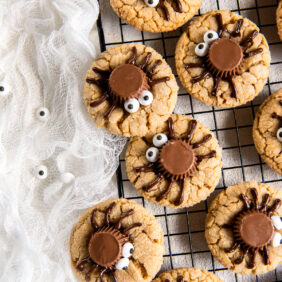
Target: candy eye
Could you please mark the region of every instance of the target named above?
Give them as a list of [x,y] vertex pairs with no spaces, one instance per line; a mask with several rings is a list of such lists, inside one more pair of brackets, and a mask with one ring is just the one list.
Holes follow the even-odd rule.
[[1,81],[0,84],[0,94],[6,94],[10,92],[10,86],[6,83],[3,81]]
[[210,43],[219,38],[219,36],[217,32],[212,30],[208,30],[204,35],[204,41],[209,44]]
[[146,5],[150,7],[155,7],[159,4],[159,0],[145,0]]
[[41,121],[47,121],[49,119],[50,113],[48,109],[44,107],[41,107],[37,109],[36,114],[37,118]]
[[195,48],[195,52],[197,56],[203,57],[207,55],[208,51],[208,47],[209,48],[207,43],[206,42],[202,42],[198,44],[197,44]]
[[140,105],[137,99],[136,98],[132,98],[124,102],[124,107],[127,112],[132,113],[133,113],[137,112],[140,106]]
[[282,142],[282,127],[278,129],[277,133],[277,137],[280,142]]
[[41,165],[39,166],[35,169],[35,174],[38,179],[46,179],[48,175],[48,170],[46,166]]
[[276,232],[275,232],[273,237],[272,240],[272,245],[273,247],[277,247],[281,245],[282,243],[282,235],[280,233]]
[[131,257],[134,251],[134,246],[129,242],[128,242],[124,244],[122,252],[122,256],[125,258],[127,258]]
[[146,90],[144,90],[141,94],[139,98],[138,99],[139,103],[142,105],[146,106],[151,104],[153,100],[153,95],[150,91]]
[[278,216],[273,216],[271,217],[273,224],[277,230],[281,230],[282,228],[282,218]]
[[151,148],[147,149],[146,154],[146,159],[150,162],[156,162],[158,158],[159,152],[159,150],[158,149],[154,147],[149,147]]
[[168,137],[163,133],[158,133],[160,134],[156,134],[153,138],[153,142],[154,146],[159,147],[160,147],[165,144],[168,140]]
[[127,258],[122,258],[116,263],[115,268],[118,270],[124,270],[128,268],[129,264],[129,259]]

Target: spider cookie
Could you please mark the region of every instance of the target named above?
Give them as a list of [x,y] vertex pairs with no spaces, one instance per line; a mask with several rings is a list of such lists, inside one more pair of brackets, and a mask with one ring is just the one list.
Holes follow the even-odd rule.
[[130,140],[126,153],[126,166],[128,177],[131,182],[142,196],[151,202],[175,208],[187,207],[192,206],[201,201],[206,199],[214,190],[220,178],[221,172],[221,150],[216,139],[209,129],[199,122],[187,116],[181,115],[173,115],[159,129],[159,133],[145,138],[141,138],[135,137]]
[[249,20],[229,11],[213,11],[199,17],[192,21],[178,42],[176,49],[176,66],[178,74],[182,83],[187,90],[189,94],[206,104],[221,107],[234,107],[244,104],[253,99],[262,89],[269,75],[270,55],[268,44],[264,36],[259,31],[258,27]]
[[213,201],[210,207],[206,220],[206,229],[205,234],[208,245],[212,253],[219,262],[226,267],[237,273],[244,274],[260,274],[272,270],[282,262],[282,208],[281,206],[282,192],[275,188],[267,185],[255,182],[247,182],[228,187],[218,195]]
[[176,104],[178,88],[175,78],[169,66],[158,53],[151,48],[140,44],[126,44],[113,47],[101,54],[93,63],[86,75],[86,82],[84,88],[84,99],[89,113],[98,127],[104,127],[109,131],[115,134],[120,134],[126,136],[143,136],[151,132],[155,133],[159,125],[168,119]]
[[212,273],[203,269],[195,268],[190,267],[192,268],[183,268],[175,269],[161,273],[157,278],[152,281],[155,282],[191,282],[189,281],[198,282],[202,281],[209,282],[222,282],[222,281],[219,277]]
[[115,282],[132,281],[151,281],[159,270],[162,264],[164,251],[163,238],[163,234],[161,229],[155,218],[146,210],[141,206],[132,201],[124,199],[113,199],[101,203],[86,211],[81,217],[72,232],[70,240],[70,251],[72,264],[76,275],[80,281],[111,281]]
[[165,32],[174,30],[183,25],[195,15],[201,6],[202,0],[133,0],[129,1],[119,0],[111,0],[110,3],[112,7],[118,16],[128,24],[139,30],[150,32]]
[[282,113],[282,89],[281,89],[270,96],[260,107],[256,115],[255,120],[253,126],[253,137],[256,148],[259,153],[268,166],[278,173],[282,174]]
[[280,0],[279,4],[276,11],[276,17],[277,23],[278,33],[281,40],[282,40],[282,0]]

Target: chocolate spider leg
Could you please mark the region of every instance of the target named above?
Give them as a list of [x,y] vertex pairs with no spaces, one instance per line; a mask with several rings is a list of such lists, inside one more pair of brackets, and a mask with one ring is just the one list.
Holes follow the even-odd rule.
[[128,64],[132,64],[135,65],[136,63],[137,54],[137,50],[135,46],[132,48],[132,55],[130,59],[128,60]]
[[139,66],[140,69],[144,70],[147,66],[150,59],[152,55],[152,53],[147,53],[143,61]]
[[192,144],[194,150],[195,149],[201,147],[202,145],[206,143],[210,140],[211,140],[212,136],[213,135],[209,134],[207,135],[199,142]]
[[243,24],[243,19],[239,19],[236,24],[236,26],[235,30],[232,34],[233,37],[237,37],[240,36],[240,32]]
[[248,46],[253,44],[253,41],[258,34],[258,32],[259,31],[255,30],[253,31],[242,41],[240,45],[243,47],[248,47]]
[[218,91],[220,80],[221,82],[221,78],[219,77],[214,77],[214,86],[211,94],[212,96],[216,96]]
[[170,191],[172,187],[172,185],[174,182],[174,180],[172,179],[170,179],[167,187],[165,191],[156,198],[156,202],[157,200],[158,202],[165,198],[166,198]]
[[216,151],[212,150],[214,151],[212,151],[209,153],[205,155],[198,155],[197,158],[197,162],[201,162],[203,159],[208,159],[212,158],[216,156]]
[[97,73],[103,76],[109,77],[111,73],[111,71],[107,70],[103,70],[99,68],[95,67],[92,68],[93,72]]
[[121,221],[125,218],[133,214],[134,212],[132,208],[131,210],[130,210],[126,212],[122,213],[118,221],[115,226],[116,229],[120,229],[121,227]]
[[277,119],[281,122],[282,122],[282,116],[279,115],[275,112],[274,111],[271,115],[272,118],[276,118]]
[[90,107],[96,107],[98,106],[107,100],[108,96],[107,92],[103,92],[105,93],[98,99],[90,103]]
[[198,76],[192,78],[191,81],[193,83],[194,83],[201,82],[199,81],[206,79],[204,78],[208,78],[212,76],[210,72],[209,71],[205,71],[205,72]]
[[250,209],[250,204],[245,196],[246,195],[240,194],[240,198],[242,201],[244,205],[245,210],[246,209]]
[[252,57],[263,52],[263,49],[261,48],[257,48],[259,49],[256,49],[247,53],[245,51],[244,53],[244,57],[245,59],[248,58]]
[[205,64],[203,63],[187,63],[189,64],[185,64],[184,66],[187,71],[189,70],[187,69],[194,68],[205,68]]
[[113,271],[110,271],[109,273],[112,278],[114,282],[118,282],[116,277],[115,276]]
[[132,224],[123,230],[123,233],[127,234],[131,229],[142,226],[142,223],[139,222],[137,223]]
[[105,215],[105,221],[106,225],[109,225],[110,223],[110,219],[109,217],[111,212],[115,206],[116,204],[117,203],[113,202],[107,207]]
[[252,195],[254,202],[254,206],[256,210],[259,210],[258,194],[257,190],[255,188],[251,188],[250,191]]
[[232,76],[230,77],[230,81],[232,92],[231,97],[236,99],[238,95],[237,96],[238,92],[237,94],[237,90],[234,80],[234,76]]
[[162,61],[161,60],[157,60],[150,69],[146,71],[146,73],[148,77],[152,77],[153,73],[154,75],[155,70],[158,66],[162,64]]
[[160,174],[158,174],[157,178],[149,184],[143,187],[143,189],[146,193],[147,192],[151,191],[153,187],[159,183],[163,178],[164,177]]
[[156,79],[150,80],[149,83],[151,87],[151,88],[155,85],[160,83],[169,81],[171,79],[167,76],[165,77],[164,77]]
[[180,14],[181,13],[183,12],[182,5],[180,1],[181,0],[176,0],[176,4],[177,10]]
[[270,195],[269,194],[265,194],[263,198],[263,201],[262,201],[260,210],[263,212],[267,212],[266,211],[268,207],[268,204],[270,199]]
[[247,248],[245,249],[244,249],[242,254],[236,259],[234,260],[234,264],[238,264],[242,263],[242,262],[249,251],[249,249]]
[[99,275],[101,282],[104,282],[103,277],[105,273],[107,270],[105,267],[104,269],[102,269],[99,273]]
[[111,105],[104,115],[104,118],[108,119],[112,113],[117,107],[117,104],[115,103]]
[[162,9],[165,15],[166,22],[167,21],[171,20],[170,19],[170,15],[167,7],[165,6],[164,1],[165,0],[160,0],[158,6],[159,7]]
[[253,249],[253,247],[250,251],[250,260],[247,264],[247,268],[252,269],[255,265],[255,260],[258,250],[257,248]]
[[281,202],[281,200],[279,199],[275,199],[275,200],[271,207],[267,210],[267,214],[270,216],[273,215],[273,214],[276,210],[280,208]]
[[223,37],[222,36],[224,32],[228,32],[229,33],[224,26],[223,23],[222,15],[219,13],[216,14],[216,19],[218,26],[218,33],[219,37]]
[[189,123],[188,133],[187,134],[186,139],[185,137],[186,142],[190,142],[191,139],[194,132],[195,132],[197,125],[197,121],[195,120],[191,120]]
[[231,247],[226,249],[225,250],[226,253],[230,253],[236,250],[240,245],[239,243],[235,241]]
[[181,205],[183,203],[184,199],[184,189],[185,179],[183,179],[180,181],[181,187],[181,191],[179,197],[175,202],[174,204],[177,206]]
[[168,122],[169,136],[170,139],[174,139],[175,137],[174,126],[173,121],[171,117],[169,117]]
[[76,268],[77,269],[80,271],[84,270],[84,268],[85,264],[93,262],[92,261],[90,257],[88,257],[81,260],[81,261],[77,263]]
[[97,209],[94,209],[91,214],[91,225],[95,232],[96,231],[99,229],[99,227],[97,223],[95,218],[96,210]]
[[134,170],[136,173],[143,172],[152,171],[154,166],[154,163],[149,163],[149,164],[142,166],[134,168]]
[[101,88],[105,88],[106,87],[106,83],[105,79],[100,78],[102,79],[87,78],[86,77],[86,82],[90,84],[93,84]]
[[263,257],[265,265],[268,265],[270,263],[269,256],[269,251],[267,246],[265,246],[264,245],[263,250],[260,251],[260,252]]
[[92,273],[98,266],[96,263],[95,265],[91,267],[89,271],[85,274],[85,279],[87,282],[91,280],[90,279]]

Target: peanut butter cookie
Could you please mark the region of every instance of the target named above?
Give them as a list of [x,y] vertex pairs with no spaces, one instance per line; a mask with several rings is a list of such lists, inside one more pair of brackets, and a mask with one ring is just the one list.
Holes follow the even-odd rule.
[[84,99],[90,115],[95,122],[97,127],[104,127],[109,131],[115,134],[120,134],[126,136],[143,136],[149,133],[154,133],[160,124],[167,120],[175,106],[177,98],[178,87],[174,76],[169,66],[158,53],[151,48],[140,44],[126,44],[113,47],[101,54],[93,63],[86,75],[86,82],[84,88]]
[[106,282],[111,281],[126,282],[141,281],[151,281],[160,268],[163,260],[164,249],[163,240],[163,234],[161,229],[155,218],[146,210],[141,206],[132,201],[124,199],[113,199],[101,203],[86,211],[81,217],[72,232],[70,240],[70,250],[72,265],[79,281],[92,282],[100,280]]
[[192,96],[209,105],[228,108],[245,104],[253,99],[262,89],[266,81],[269,74],[270,58],[269,46],[265,38],[259,31],[258,27],[249,20],[229,11],[214,11],[203,15],[193,20],[180,38],[176,48],[176,66],[178,74],[183,85]]
[[180,115],[172,115],[159,129],[158,134],[144,138],[133,137],[130,141],[126,153],[126,166],[128,177],[131,182],[142,196],[151,202],[175,208],[187,207],[192,206],[201,201],[206,199],[214,190],[220,178],[221,172],[221,150],[216,139],[209,129],[199,122],[188,116]]
[[253,182],[246,182],[229,187],[218,195],[213,201],[210,207],[206,220],[206,229],[205,234],[208,245],[212,253],[219,262],[226,267],[237,273],[244,274],[262,274],[274,269],[282,262],[282,218],[282,208],[281,206],[282,192],[275,188],[261,183]]
[[281,89],[270,96],[260,107],[256,115],[253,127],[253,137],[256,148],[259,153],[268,166],[269,166],[275,171],[280,174],[282,174],[282,109],[282,89]]
[[208,271],[202,269],[196,268],[191,268],[182,268],[170,270],[160,274],[157,278],[152,281],[155,282],[191,282],[189,281],[198,282],[202,281],[209,282],[222,282],[222,281],[219,277],[212,273]]
[[277,8],[276,13],[277,27],[279,36],[282,41],[282,0],[280,0]]
[[202,0],[172,0],[174,1],[166,0],[111,0],[110,3],[112,7],[119,17],[125,21],[128,24],[134,27],[138,30],[141,30],[149,32],[165,32],[174,30],[183,25],[195,15],[201,6]]

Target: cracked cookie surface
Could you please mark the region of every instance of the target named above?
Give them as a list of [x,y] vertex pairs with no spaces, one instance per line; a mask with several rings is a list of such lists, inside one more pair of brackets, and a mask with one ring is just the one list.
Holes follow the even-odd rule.
[[[234,107],[245,104],[249,101],[253,100],[263,88],[269,74],[270,58],[269,46],[264,36],[259,31],[258,27],[253,23],[247,19],[229,11],[213,11],[198,17],[191,22],[187,29],[179,39],[176,49],[176,67],[181,82],[187,90],[189,94],[206,104],[225,108]],[[233,91],[232,85],[229,81],[222,79],[217,86],[216,81],[208,75],[203,79],[197,82],[192,83],[194,78],[203,74],[206,70],[200,67],[195,67],[187,69],[187,65],[199,64],[203,64],[203,59],[195,54],[195,47],[203,41],[204,34],[209,30],[219,32],[219,26],[216,17],[217,13],[221,15],[224,27],[229,31],[229,34],[233,34],[236,29],[237,23],[242,21],[239,35],[231,38],[236,42],[243,42],[252,32],[257,31],[257,35],[253,40],[253,44],[243,52],[250,53],[259,49],[260,53],[244,58],[238,72],[233,78],[233,82],[236,88],[236,98],[232,97]],[[216,87],[216,95],[212,94]]]
[[[244,274],[261,274],[272,270],[282,263],[282,245],[275,248],[271,245],[268,246],[270,264],[265,264],[264,261],[263,256],[259,254],[256,255],[253,268],[248,268],[247,264],[250,258],[246,256],[241,263],[237,264],[234,261],[243,253],[239,248],[232,252],[227,252],[225,251],[233,245],[234,241],[232,230],[223,226],[229,225],[237,214],[243,210],[244,204],[240,198],[240,194],[244,194],[248,202],[253,203],[253,198],[250,189],[254,187],[257,191],[258,202],[261,206],[265,194],[270,194],[269,207],[273,204],[276,199],[282,199],[282,191],[267,185],[253,181],[238,184],[230,187],[220,193],[213,201],[210,206],[208,214],[206,218],[206,226],[205,235],[209,248],[216,259],[224,266],[237,273]],[[282,205],[280,208],[275,211],[274,215],[282,216]],[[280,230],[279,233],[282,234],[282,230]]]
[[165,15],[164,10],[159,7],[150,7],[146,5],[145,0],[111,0],[110,3],[116,14],[128,24],[139,30],[150,32],[165,32],[174,30],[183,25],[195,15],[201,6],[202,0],[179,0],[182,8],[182,12],[181,13],[171,4],[176,5],[170,0],[163,3],[169,14],[169,20],[166,19]]
[[276,11],[276,17],[277,25],[278,33],[281,41],[282,39],[282,0],[280,0]]
[[148,53],[152,53],[147,67],[151,69],[158,60],[162,63],[156,67],[152,77],[153,81],[159,78],[168,77],[168,81],[162,82],[154,85],[151,89],[153,96],[153,101],[150,105],[141,107],[136,112],[129,114],[123,107],[118,107],[113,110],[108,118],[105,117],[106,112],[108,111],[111,105],[107,99],[97,106],[93,107],[90,105],[95,101],[101,99],[104,93],[101,87],[86,82],[84,86],[84,100],[90,115],[98,127],[103,127],[112,133],[127,136],[143,136],[151,132],[156,132],[158,125],[164,122],[172,112],[175,106],[177,99],[178,86],[170,67],[158,53],[154,50],[141,44],[126,44],[113,47],[102,53],[92,64],[86,75],[86,80],[98,80],[101,78],[100,74],[94,72],[93,69],[97,68],[101,70],[109,70],[128,62],[132,56],[132,49],[135,47],[137,51],[137,59],[136,64],[141,64]]
[[[76,269],[77,263],[88,256],[88,243],[93,231],[90,220],[93,209],[96,209],[95,218],[98,226],[102,226],[105,219],[106,210],[109,205],[114,202],[116,203],[110,214],[110,222],[117,222],[121,215],[121,214],[133,209],[134,213],[122,220],[122,228],[126,228],[133,224],[138,222],[142,223],[142,226],[129,230],[129,235],[130,241],[134,247],[134,251],[132,256],[130,259],[129,267],[125,270],[115,270],[114,273],[117,281],[151,281],[159,270],[163,261],[164,248],[163,235],[160,225],[150,213],[140,205],[132,201],[124,199],[110,199],[95,206],[87,210],[81,217],[73,229],[70,240],[70,252],[73,269],[79,281],[85,282],[85,274],[84,274]],[[89,282],[100,281],[99,275],[97,269],[91,273]],[[104,282],[112,282],[112,278],[108,274],[104,274],[103,279]]]
[[161,273],[157,278],[152,281],[155,282],[179,282],[184,281],[191,282],[189,281],[198,282],[202,281],[209,282],[220,282],[222,281],[219,277],[212,273],[203,269],[195,268],[192,267],[188,268],[183,268],[175,269]]
[[[148,135],[143,138],[135,137],[131,138],[126,151],[126,167],[128,178],[133,185],[142,196],[153,203],[168,206],[175,208],[187,207],[192,206],[207,198],[214,190],[221,176],[221,169],[222,163],[221,161],[222,153],[217,140],[208,128],[199,122],[197,122],[197,126],[191,138],[191,145],[202,141],[207,135],[211,135],[209,141],[195,149],[197,157],[209,154],[214,151],[216,153],[210,158],[203,159],[197,163],[196,168],[191,176],[187,176],[184,182],[183,195],[183,200],[181,204],[176,204],[182,189],[181,182],[177,181],[173,182],[167,195],[160,200],[158,198],[167,191],[169,184],[169,180],[164,177],[148,192],[143,189],[148,185],[159,176],[153,171],[136,172],[134,168],[148,165],[148,161],[146,158],[146,152],[148,148],[152,147],[152,143],[153,135]],[[176,138],[186,138],[190,125],[193,118],[188,116],[175,114],[171,116],[173,123],[174,130]],[[157,133],[163,133],[168,134],[168,122],[164,122],[158,129]]]
[[279,102],[282,101],[282,89],[280,89],[263,102],[256,114],[253,126],[253,135],[254,143],[258,152],[269,167],[270,167],[275,171],[280,174],[282,174],[282,144],[277,137],[277,133],[279,129],[282,125],[279,119],[272,116],[275,112],[278,116],[282,116],[282,104]]

